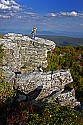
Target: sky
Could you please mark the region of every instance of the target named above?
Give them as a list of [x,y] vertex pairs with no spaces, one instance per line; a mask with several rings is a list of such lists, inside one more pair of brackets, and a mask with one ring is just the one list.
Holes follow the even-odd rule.
[[41,34],[56,35],[69,35],[83,37],[83,0],[0,0],[0,34],[2,33],[13,32],[26,34],[30,34],[33,27],[36,26],[37,28],[37,34]]

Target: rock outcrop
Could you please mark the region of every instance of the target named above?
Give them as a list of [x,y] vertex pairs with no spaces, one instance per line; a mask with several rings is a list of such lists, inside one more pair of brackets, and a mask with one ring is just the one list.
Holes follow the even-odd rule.
[[42,73],[44,72],[35,72],[27,74],[23,74],[17,75],[16,81],[17,85],[19,88],[19,90],[29,96],[28,97],[27,99],[32,100],[30,99],[40,100],[42,99],[43,101],[47,99],[49,101],[47,102],[52,102],[56,100],[56,98],[58,99],[60,104],[63,105],[69,105],[73,107],[80,104],[75,98],[75,91],[74,89],[63,91],[65,90],[65,86],[70,83],[74,81],[73,80],[69,69],[67,70],[61,70],[50,72],[45,73],[47,72]]
[[9,33],[5,35],[4,35],[3,39],[0,39],[0,43],[3,43],[4,45],[4,50],[5,56],[3,62],[4,60],[4,66],[8,68],[8,70],[13,71],[31,72],[34,70],[35,70],[36,72],[37,68],[41,67],[43,68],[47,67],[47,53],[48,51],[52,51],[55,47],[56,44],[52,41],[47,40],[35,37],[37,38],[35,40],[30,38],[27,36],[23,36],[20,34]]
[[73,107],[80,104],[75,98],[75,91],[74,89],[68,90],[65,91],[65,86],[70,83],[73,82],[73,78],[72,77],[69,69],[55,71],[49,72],[43,72],[42,68],[46,68],[48,64],[47,61],[47,52],[49,51],[53,51],[56,45],[53,41],[47,40],[40,38],[36,37],[36,39],[35,40],[30,38],[27,36],[23,36],[20,34],[9,33],[5,35],[4,35],[3,39],[0,39],[0,43],[3,43],[4,45],[4,54],[5,52],[4,60],[4,64],[3,68],[5,73],[7,77],[7,81],[12,83],[13,85],[14,83],[14,87],[16,86],[23,94],[24,92],[24,98],[23,95],[19,94],[19,99],[22,100],[24,99],[22,98],[29,100],[43,100],[48,99],[49,102],[53,102],[52,98],[57,98],[60,104],[63,105],[69,105]]
[[[19,86],[19,89],[25,93],[27,94],[31,92],[32,90],[33,92],[36,88],[40,89],[42,88],[42,89],[37,98],[35,99],[40,99],[45,98],[45,97],[50,95],[51,93],[52,95],[52,92],[56,91],[61,93],[64,89],[65,85],[70,83],[73,82],[72,76],[71,75],[70,70],[59,70],[55,72],[55,70],[53,73],[49,72],[45,73],[41,72],[35,72],[28,74],[22,74],[18,75],[17,79],[16,80],[17,86]],[[57,93],[56,94],[57,96]]]

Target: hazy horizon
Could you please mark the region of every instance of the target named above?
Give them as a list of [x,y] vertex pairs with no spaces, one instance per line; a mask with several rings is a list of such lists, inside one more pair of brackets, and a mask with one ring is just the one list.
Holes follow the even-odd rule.
[[[65,36],[70,37],[83,38],[83,34],[79,32],[72,32],[58,31],[41,31],[37,30],[37,35],[36,33],[37,37],[39,35],[46,35],[50,36],[48,35],[55,36]],[[20,29],[3,29],[0,31],[0,35],[1,34],[14,33],[26,35],[31,35],[31,29],[27,30],[27,29],[18,30]]]

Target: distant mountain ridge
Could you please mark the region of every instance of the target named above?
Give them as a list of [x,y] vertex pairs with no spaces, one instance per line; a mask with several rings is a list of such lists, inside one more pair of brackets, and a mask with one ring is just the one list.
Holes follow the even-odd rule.
[[83,46],[83,38],[67,37],[68,36],[58,36],[44,35],[39,35],[37,36],[45,39],[48,39],[54,41],[57,45],[58,46]]
[[72,37],[83,38],[83,33],[79,32],[75,32],[63,31],[58,31],[54,30],[52,31],[38,31],[38,34],[45,35],[59,36],[63,36]]

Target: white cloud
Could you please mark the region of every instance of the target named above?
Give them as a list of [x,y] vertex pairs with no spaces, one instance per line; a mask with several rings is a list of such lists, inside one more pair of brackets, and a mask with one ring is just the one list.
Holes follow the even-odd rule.
[[83,23],[80,23],[80,26],[83,26]]
[[0,15],[0,18],[6,19],[10,18],[10,16],[4,15]]
[[74,11],[70,12],[60,12],[59,15],[66,16],[78,16],[78,13]]
[[32,8],[31,7],[27,8],[26,7],[26,6],[21,5],[15,2],[15,0],[0,0],[0,15],[4,15],[2,16],[0,16],[0,18],[4,18],[4,19],[8,17],[9,18],[17,19],[30,20],[30,21],[33,20],[37,20],[38,18],[37,14],[33,12],[27,12],[29,8],[31,11]]
[[20,5],[18,4],[13,0],[1,0],[0,3],[0,9],[4,10],[2,9],[10,10],[14,9],[15,10],[20,10]]
[[13,0],[1,0],[1,3],[7,5],[20,5],[18,4]]
[[54,13],[48,13],[47,17],[48,16],[54,17],[58,15]]
[[18,16],[18,12],[19,13],[21,9],[21,5],[18,4],[14,1],[16,0],[0,0],[0,18],[6,19],[9,18]]
[[73,11],[69,12],[65,12],[53,13],[49,13],[45,16],[48,17],[54,17],[59,16],[59,17],[63,16],[68,17],[66,16],[70,16],[74,17],[79,16],[79,13],[75,12],[76,11]]
[[6,9],[10,10],[12,8],[8,6],[1,3],[0,4],[0,9],[5,10]]
[[26,14],[32,16],[36,16],[36,13],[30,12],[23,12]]
[[78,16],[78,13],[74,11],[73,11],[69,13],[71,14],[69,15],[74,16]]
[[10,5],[10,1],[9,0],[5,1],[7,0],[1,0],[1,3],[6,5]]
[[19,7],[19,6],[12,5],[11,8],[17,10],[21,9]]

